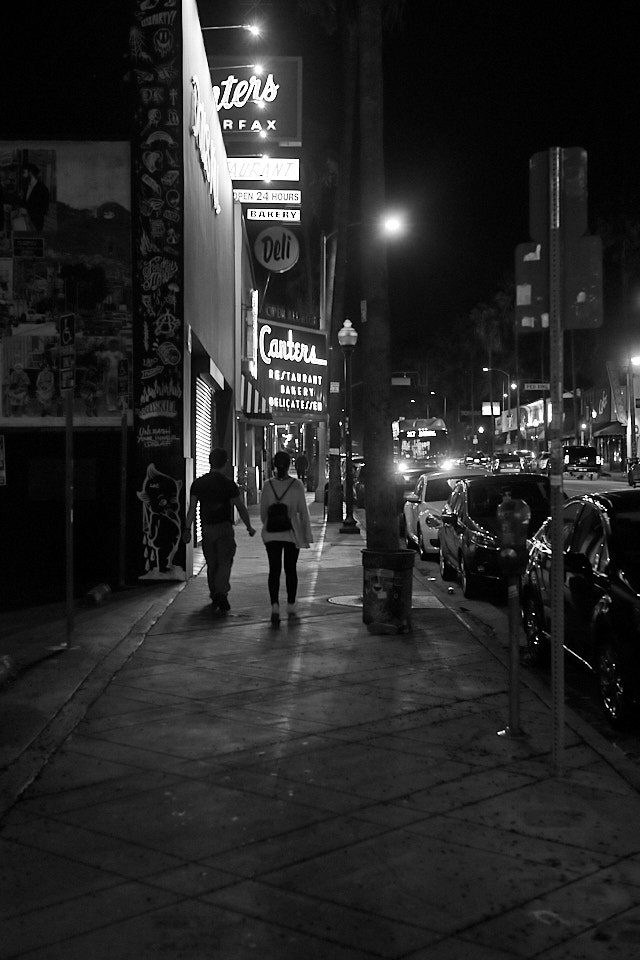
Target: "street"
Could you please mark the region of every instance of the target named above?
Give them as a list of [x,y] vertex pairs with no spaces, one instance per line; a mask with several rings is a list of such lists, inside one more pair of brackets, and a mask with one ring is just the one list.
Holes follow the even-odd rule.
[[[602,736],[622,751],[635,763],[640,764],[640,720],[628,729],[617,730],[612,727],[603,715],[597,700],[596,681],[594,675],[572,657],[568,655],[565,659],[565,702]],[[442,582],[436,560],[421,561],[416,553],[415,569],[446,606],[492,633],[507,648],[509,639],[506,595],[498,591],[489,594],[483,599],[465,599],[459,584],[452,585]],[[626,486],[626,481],[604,477],[596,481],[564,479],[565,494],[570,497],[591,491],[595,493],[613,487]],[[537,669],[537,675],[551,682],[550,673]],[[527,719],[524,715],[521,722],[526,731]],[[530,669],[523,666],[522,671]]]

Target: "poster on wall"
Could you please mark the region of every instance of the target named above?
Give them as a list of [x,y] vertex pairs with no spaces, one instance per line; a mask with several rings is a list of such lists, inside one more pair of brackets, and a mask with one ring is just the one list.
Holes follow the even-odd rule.
[[125,390],[117,375],[119,362],[132,356],[132,324],[130,162],[128,144],[113,142],[27,142],[0,142],[0,423],[32,429],[64,424],[60,371],[64,351],[59,340],[65,317],[72,315],[75,330],[76,372],[73,400],[74,421],[80,425],[112,426],[131,405],[130,384]]

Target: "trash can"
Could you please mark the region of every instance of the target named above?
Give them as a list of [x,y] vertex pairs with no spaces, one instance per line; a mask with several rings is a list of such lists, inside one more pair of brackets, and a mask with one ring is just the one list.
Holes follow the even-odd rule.
[[411,630],[412,588],[412,574],[415,556],[414,551],[401,549],[394,551],[380,551],[366,549],[362,551],[363,563],[363,622],[370,626],[371,631],[406,633]]

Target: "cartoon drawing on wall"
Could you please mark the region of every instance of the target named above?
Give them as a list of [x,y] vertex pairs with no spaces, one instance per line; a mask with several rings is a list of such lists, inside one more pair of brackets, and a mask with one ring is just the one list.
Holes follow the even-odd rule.
[[173,565],[173,560],[179,546],[182,531],[179,510],[179,497],[183,482],[160,472],[152,462],[148,467],[142,489],[136,493],[143,505],[143,530],[145,573],[139,579],[186,579],[185,569]]

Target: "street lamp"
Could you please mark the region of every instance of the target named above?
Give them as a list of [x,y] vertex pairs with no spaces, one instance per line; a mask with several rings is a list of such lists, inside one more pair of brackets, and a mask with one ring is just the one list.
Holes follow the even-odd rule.
[[[510,382],[510,374],[506,371],[500,368],[483,366],[483,372],[493,372],[493,371],[501,373],[505,377],[506,389],[503,394],[501,405],[501,410],[504,410],[504,398],[506,397],[509,401],[509,408],[510,406],[510,396],[509,392]],[[492,401],[492,390],[490,400]]]
[[637,455],[637,444],[635,414],[635,393],[634,372],[631,368],[640,366],[640,356],[629,356],[627,366],[627,379],[628,431],[627,454],[630,459],[635,459]]
[[351,415],[352,405],[352,386],[351,363],[352,354],[358,339],[358,334],[351,322],[347,317],[338,333],[337,338],[344,355],[345,405],[345,500],[346,514],[339,533],[359,533],[358,525],[353,516],[353,492],[352,459]]
[[[333,342],[333,317],[335,300],[336,312],[340,310],[344,297],[334,294],[336,287],[342,292],[344,285],[344,268],[336,270],[337,244],[343,237],[346,244],[348,232],[353,228],[362,226],[365,221],[360,220],[342,224],[340,228],[329,232],[322,231],[321,236],[320,263],[320,330],[327,334],[328,344]],[[319,464],[324,464],[324,438],[328,433],[329,475],[327,490],[324,490],[324,472],[319,469],[319,482],[322,483],[328,522],[337,522],[342,520],[342,498],[340,490],[340,460],[339,439],[337,423],[339,418],[338,384],[330,381],[330,390],[328,398],[328,420],[326,434],[321,435],[318,459]],[[380,216],[377,221],[380,233],[386,236],[403,234],[404,220],[400,215],[387,215]],[[315,496],[317,501],[321,493],[319,486]],[[331,245],[329,250],[329,241],[334,241]],[[330,368],[332,354],[330,349]]]
[[227,30],[238,29],[246,30],[255,36],[260,36],[260,29],[258,26],[250,24],[239,24],[237,25],[209,26],[202,26],[201,31]]

